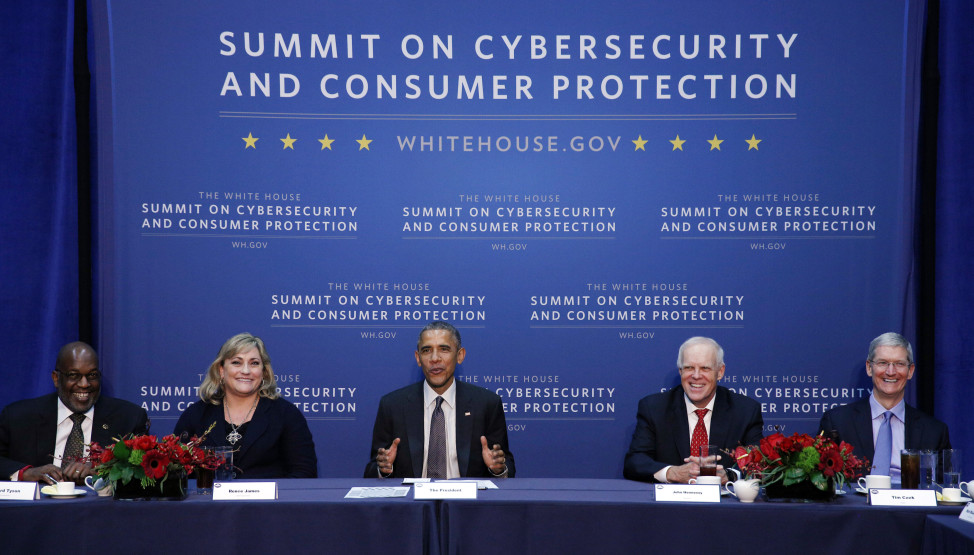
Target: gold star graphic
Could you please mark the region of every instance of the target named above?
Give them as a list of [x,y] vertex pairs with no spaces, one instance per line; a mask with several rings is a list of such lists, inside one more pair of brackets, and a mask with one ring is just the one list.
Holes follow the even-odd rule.
[[751,149],[758,150],[758,145],[762,140],[756,138],[754,134],[753,133],[751,139],[745,141],[747,142],[749,146],[748,151],[753,150]]
[[683,145],[686,141],[680,139],[678,134],[674,140],[669,140],[673,145],[672,151],[678,150],[683,151]]
[[248,137],[241,138],[245,141],[245,148],[252,148],[256,149],[256,143],[259,139],[252,136],[252,133],[248,133]]
[[373,140],[371,140],[367,139],[365,134],[364,133],[362,139],[355,140],[360,146],[359,150],[370,150],[369,146],[370,144]]
[[720,144],[725,141],[724,140],[720,140],[718,139],[716,134],[715,134],[713,139],[707,141],[711,146],[710,151],[711,149],[711,151],[715,149],[719,151],[720,149]]
[[322,145],[321,150],[327,149],[332,150],[331,146],[335,139],[330,139],[326,133],[323,139],[317,139]]
[[649,141],[642,139],[641,134],[640,134],[636,140],[632,140],[632,141],[635,145],[634,151],[637,150],[641,150],[645,151],[645,144]]
[[283,149],[287,149],[289,148],[293,150],[294,150],[294,145],[293,147],[294,142],[298,139],[293,139],[291,138],[289,132],[286,137],[286,138],[279,139],[284,143]]

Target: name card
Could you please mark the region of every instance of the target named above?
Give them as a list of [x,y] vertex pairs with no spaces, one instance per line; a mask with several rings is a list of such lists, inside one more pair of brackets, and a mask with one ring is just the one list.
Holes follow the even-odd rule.
[[970,502],[966,504],[963,510],[959,516],[960,519],[969,522],[974,523],[974,503]]
[[870,504],[876,506],[912,506],[937,507],[936,492],[933,490],[891,489],[869,489],[869,496]]
[[414,499],[477,499],[477,483],[472,481],[460,482],[443,481],[441,482],[417,483],[413,485]]
[[0,500],[32,500],[39,499],[40,496],[37,482],[18,482],[0,482]]
[[247,482],[233,481],[231,482],[215,482],[213,488],[213,499],[218,501],[229,500],[274,500],[278,498],[278,484],[275,482]]
[[657,484],[655,487],[655,497],[656,501],[688,502],[711,503],[720,503],[720,486],[715,484]]

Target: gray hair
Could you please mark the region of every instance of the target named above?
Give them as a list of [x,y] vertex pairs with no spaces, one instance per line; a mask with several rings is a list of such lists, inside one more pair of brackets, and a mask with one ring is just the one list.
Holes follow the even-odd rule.
[[451,324],[445,321],[433,321],[426,325],[420,332],[417,343],[417,350],[421,342],[423,334],[428,331],[436,331],[441,330],[449,332],[453,337],[456,343],[456,348],[458,351],[461,347],[461,339],[459,331]]
[[879,347],[901,347],[906,349],[908,362],[911,366],[914,362],[912,346],[908,340],[903,336],[894,332],[887,332],[877,337],[870,342],[868,352],[867,358],[870,362],[874,360],[876,349]]
[[715,371],[724,365],[724,350],[716,341],[710,338],[701,336],[696,336],[688,339],[680,346],[678,355],[677,364],[678,369],[682,370],[683,364],[684,349],[697,345],[706,345],[711,347],[715,353]]

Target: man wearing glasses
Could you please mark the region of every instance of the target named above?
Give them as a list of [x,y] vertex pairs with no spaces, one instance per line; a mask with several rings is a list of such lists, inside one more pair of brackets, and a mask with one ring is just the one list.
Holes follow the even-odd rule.
[[0,416],[0,480],[12,480],[33,481],[51,484],[55,481],[68,480],[79,482],[92,473],[91,465],[80,461],[87,451],[86,445],[94,441],[102,445],[110,444],[113,438],[132,433],[144,433],[148,431],[148,418],[145,410],[131,402],[101,396],[101,374],[98,368],[98,357],[93,348],[82,342],[72,342],[60,348],[52,378],[57,391],[41,397],[14,402],[4,408]]
[[944,423],[921,412],[903,401],[907,383],[913,376],[915,369],[912,347],[902,335],[889,331],[877,337],[869,345],[866,372],[873,382],[873,390],[869,397],[852,403],[834,408],[823,414],[819,428],[826,434],[852,445],[856,455],[874,461],[870,474],[889,475],[894,483],[900,480],[900,450],[907,449],[942,450],[950,448],[948,429]]

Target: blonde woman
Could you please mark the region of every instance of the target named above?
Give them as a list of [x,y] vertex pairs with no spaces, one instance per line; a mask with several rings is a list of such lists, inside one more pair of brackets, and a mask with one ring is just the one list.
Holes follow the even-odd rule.
[[235,449],[233,462],[239,477],[246,479],[257,478],[317,478],[317,460],[312,436],[303,414],[290,402],[280,397],[269,356],[261,339],[247,333],[241,333],[227,340],[211,365],[199,390],[201,400],[188,407],[180,417],[174,430],[175,434],[201,435],[215,422],[214,427],[205,440],[203,446],[229,446]]

